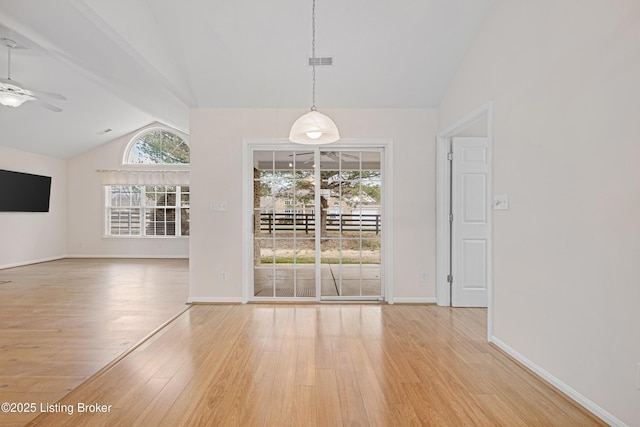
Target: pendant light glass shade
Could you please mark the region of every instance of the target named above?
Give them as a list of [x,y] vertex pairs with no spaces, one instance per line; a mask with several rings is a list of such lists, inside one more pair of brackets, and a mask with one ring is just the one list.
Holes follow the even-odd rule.
[[311,145],[328,144],[336,141],[340,138],[337,126],[329,117],[314,110],[313,110],[298,118],[294,123],[290,131],[289,140],[296,143]]

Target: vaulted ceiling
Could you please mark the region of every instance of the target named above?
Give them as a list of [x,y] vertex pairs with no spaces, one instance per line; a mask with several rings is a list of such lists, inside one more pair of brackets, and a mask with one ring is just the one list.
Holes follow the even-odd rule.
[[[64,94],[68,101],[50,100],[64,111],[54,113],[30,101],[17,108],[0,107],[0,145],[61,158],[69,158],[139,128],[157,121],[188,133],[188,109],[198,107],[305,108],[311,105],[311,68],[306,64],[311,54],[311,0],[124,0],[1,0],[0,5],[0,38],[11,38],[25,48],[12,50],[11,77],[29,88]],[[448,84],[481,25],[494,0],[316,0],[316,57],[333,56],[333,66],[317,68],[317,105],[321,108],[437,108]],[[7,78],[7,51],[0,45],[0,77]]]

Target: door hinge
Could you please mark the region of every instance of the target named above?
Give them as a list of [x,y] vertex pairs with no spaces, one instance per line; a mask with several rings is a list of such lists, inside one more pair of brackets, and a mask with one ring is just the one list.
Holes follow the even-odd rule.
[[452,161],[453,159],[453,152],[449,152],[448,154],[447,152],[447,160]]
[[453,222],[453,214],[451,213],[450,212],[448,216],[449,222],[453,223],[451,222]]
[[447,276],[447,282],[451,284],[453,283],[453,277],[451,274]]

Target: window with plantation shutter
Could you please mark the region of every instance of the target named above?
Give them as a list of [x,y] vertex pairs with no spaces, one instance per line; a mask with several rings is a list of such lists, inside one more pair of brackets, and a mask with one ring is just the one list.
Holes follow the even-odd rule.
[[105,222],[104,235],[110,237],[176,237],[189,235],[190,198],[188,165],[190,158],[190,149],[185,140],[169,130],[155,128],[144,131],[134,137],[129,144],[123,156],[123,170],[101,170],[104,190]]
[[106,227],[105,234],[109,236],[189,236],[189,186],[175,186],[153,185],[146,186],[126,185],[114,185],[105,187]]

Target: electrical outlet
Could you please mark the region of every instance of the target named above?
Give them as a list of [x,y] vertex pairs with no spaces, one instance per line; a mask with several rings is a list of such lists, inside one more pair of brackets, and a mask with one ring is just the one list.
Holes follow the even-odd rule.
[[221,272],[221,279],[223,280],[227,280],[227,272]]
[[422,272],[421,275],[421,281],[423,282],[427,282],[428,280],[428,276],[426,272]]

